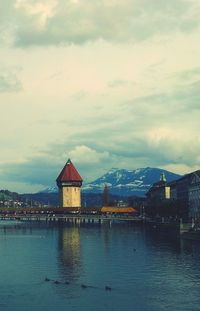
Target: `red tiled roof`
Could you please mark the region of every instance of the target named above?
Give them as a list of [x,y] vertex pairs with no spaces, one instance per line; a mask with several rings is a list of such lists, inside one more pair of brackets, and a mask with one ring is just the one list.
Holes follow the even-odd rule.
[[59,175],[56,180],[57,182],[74,181],[78,181],[82,182],[82,179],[78,172],[72,163],[70,159],[69,159]]
[[136,213],[137,211],[137,210],[131,207],[112,207],[106,206],[108,207],[103,207],[101,208],[101,212],[105,212],[118,213]]

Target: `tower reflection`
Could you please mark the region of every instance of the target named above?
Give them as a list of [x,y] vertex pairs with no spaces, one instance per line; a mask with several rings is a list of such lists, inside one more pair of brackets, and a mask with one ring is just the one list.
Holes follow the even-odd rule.
[[80,228],[77,226],[68,226],[66,227],[60,227],[59,229],[59,233],[58,237],[59,241],[58,245],[59,249],[59,257],[61,265],[60,264],[60,269],[65,282],[70,282],[78,279],[80,275],[82,265],[81,262],[80,236]]

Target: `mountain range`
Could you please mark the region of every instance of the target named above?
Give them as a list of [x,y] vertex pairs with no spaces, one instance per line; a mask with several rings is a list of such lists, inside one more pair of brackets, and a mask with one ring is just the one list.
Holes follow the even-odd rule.
[[[84,183],[82,187],[82,193],[88,194],[89,193],[94,193],[98,194],[103,192],[103,189],[106,183],[109,188],[109,192],[114,195],[125,196],[135,196],[133,195],[144,197],[149,188],[156,182],[160,180],[161,173],[164,173],[167,181],[169,182],[177,179],[181,177],[181,175],[175,174],[166,170],[155,168],[145,167],[147,168],[142,168],[134,170],[121,169],[113,168],[105,174],[94,181],[90,183]],[[57,193],[58,190],[55,186],[44,189],[44,190],[39,193]]]

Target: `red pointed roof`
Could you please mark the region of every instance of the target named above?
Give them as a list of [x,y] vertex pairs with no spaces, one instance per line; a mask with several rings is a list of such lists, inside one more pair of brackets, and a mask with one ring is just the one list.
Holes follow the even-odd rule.
[[72,163],[70,159],[69,159],[59,175],[56,180],[58,182],[74,181],[78,181],[82,182],[82,179],[78,172]]

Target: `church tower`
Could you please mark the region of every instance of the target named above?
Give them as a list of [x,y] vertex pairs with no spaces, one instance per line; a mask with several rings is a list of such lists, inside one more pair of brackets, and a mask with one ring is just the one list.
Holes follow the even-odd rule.
[[160,175],[160,181],[165,182],[166,182],[166,180],[165,173],[163,171]]
[[59,197],[60,207],[63,208],[80,208],[81,206],[81,193],[82,179],[78,172],[72,163],[70,159],[69,158],[67,162],[65,165],[56,180],[58,188],[59,188]]

